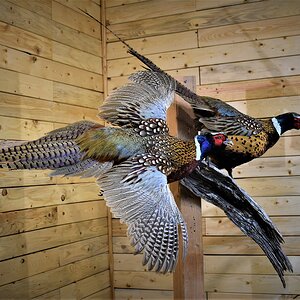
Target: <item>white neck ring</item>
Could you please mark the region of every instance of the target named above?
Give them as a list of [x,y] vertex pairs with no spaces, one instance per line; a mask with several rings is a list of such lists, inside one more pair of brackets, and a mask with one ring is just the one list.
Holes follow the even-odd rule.
[[196,160],[199,161],[201,157],[201,149],[200,144],[197,139],[197,136],[195,136],[194,141],[195,139],[196,153]]

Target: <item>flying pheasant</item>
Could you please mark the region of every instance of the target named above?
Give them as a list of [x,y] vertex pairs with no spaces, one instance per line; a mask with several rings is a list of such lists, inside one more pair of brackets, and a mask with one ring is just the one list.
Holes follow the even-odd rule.
[[173,271],[177,261],[179,246],[178,226],[181,227],[184,254],[186,251],[188,240],[186,225],[168,186],[168,182],[178,180],[191,173],[206,156],[215,148],[221,148],[226,146],[227,140],[224,134],[215,134],[207,133],[196,135],[193,140],[185,141],[169,135],[166,123],[166,110],[173,101],[176,85],[175,81],[164,74],[150,71],[142,71],[130,76],[132,82],[118,89],[110,96],[106,100],[100,108],[99,117],[117,127],[103,127],[96,123],[85,121],[78,122],[58,130],[53,131],[37,140],[2,149],[0,153],[0,167],[5,167],[11,169],[54,169],[52,175],[68,175],[93,176],[97,178],[97,182],[103,191],[104,197],[113,214],[128,225],[128,234],[131,238],[131,243],[135,248],[136,253],[144,252],[143,264],[148,266],[149,270],[154,269],[163,273]]

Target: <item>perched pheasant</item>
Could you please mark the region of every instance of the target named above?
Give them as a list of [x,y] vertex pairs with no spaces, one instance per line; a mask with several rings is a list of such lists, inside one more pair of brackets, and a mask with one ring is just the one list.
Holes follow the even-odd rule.
[[[261,156],[269,149],[276,144],[282,134],[287,131],[293,129],[300,129],[300,115],[294,112],[286,113],[267,119],[257,119],[242,113],[233,107],[219,99],[204,96],[200,96],[190,90],[180,82],[176,81],[176,92],[192,106],[196,119],[196,125],[199,130],[218,132],[224,132],[234,144],[227,147],[221,151],[217,149],[211,152],[209,156],[217,167],[226,169],[232,178],[232,169],[239,165],[250,161]],[[172,78],[147,58],[137,52],[126,43],[125,43],[128,48],[128,52],[139,59],[153,71],[162,72]]]
[[142,71],[131,76],[132,83],[122,87],[113,93],[100,108],[100,117],[116,127],[104,127],[92,122],[82,121],[52,132],[38,140],[2,149],[0,156],[0,166],[12,169],[54,169],[52,175],[68,175],[95,176],[102,190],[105,199],[115,216],[119,218],[128,225],[128,234],[137,253],[144,251],[143,265],[148,264],[149,270],[154,269],[163,273],[173,271],[176,265],[179,247],[178,226],[181,227],[184,254],[186,251],[188,240],[186,225],[168,186],[168,181],[178,180],[191,173],[213,148],[224,147],[227,141],[225,134],[215,134],[207,133],[195,136],[194,140],[184,141],[169,135],[166,123],[166,110],[174,99],[175,81],[164,74],[150,71]]

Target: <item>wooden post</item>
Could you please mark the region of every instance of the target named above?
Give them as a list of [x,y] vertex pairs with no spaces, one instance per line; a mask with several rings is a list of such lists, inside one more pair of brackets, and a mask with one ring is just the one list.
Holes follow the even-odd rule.
[[[187,224],[189,239],[187,257],[183,261],[181,250],[178,262],[173,278],[174,290],[174,299],[195,299],[200,300],[204,299],[204,284],[202,237],[201,200],[193,195],[185,188],[177,182],[171,184],[171,189],[175,197],[176,201]],[[177,96],[175,102],[170,108],[168,112],[168,123],[171,134],[183,139],[190,139],[194,137],[197,132],[194,127],[194,123],[192,110],[187,103]],[[195,77],[184,77],[182,80],[190,89],[195,90]]]

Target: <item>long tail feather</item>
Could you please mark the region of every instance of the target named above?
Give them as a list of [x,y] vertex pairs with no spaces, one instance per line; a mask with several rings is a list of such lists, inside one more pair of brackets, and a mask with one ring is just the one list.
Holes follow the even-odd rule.
[[292,266],[288,258],[284,253],[280,244],[284,242],[281,234],[264,211],[247,193],[237,186],[231,178],[223,174],[216,168],[212,167],[208,167],[205,163],[201,163],[199,167],[189,176],[180,181],[180,182],[194,194],[217,206],[223,210],[228,217],[235,225],[239,227],[242,232],[252,238],[262,249],[272,264],[279,276],[284,287],[286,286],[284,278],[284,271],[294,272]]
[[95,126],[99,126],[95,123],[86,121],[81,121],[57,130],[52,131],[45,136],[34,141],[26,142],[22,144],[13,142],[9,142],[1,144],[0,151],[0,168],[19,169],[50,169],[55,170],[51,175],[70,175],[93,176],[97,176],[112,166],[109,164],[102,164],[91,159],[82,159],[84,155],[76,142],[76,139],[88,130]]

